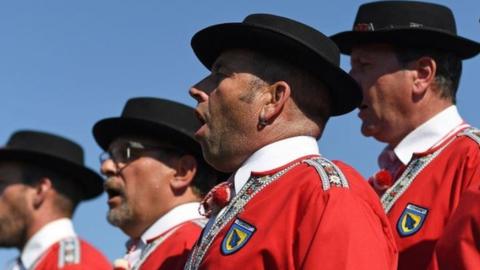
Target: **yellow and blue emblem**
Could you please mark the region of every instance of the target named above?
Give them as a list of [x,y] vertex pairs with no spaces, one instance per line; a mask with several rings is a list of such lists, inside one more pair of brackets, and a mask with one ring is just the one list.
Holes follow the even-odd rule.
[[224,255],[229,255],[237,251],[243,247],[250,239],[256,230],[254,226],[247,223],[237,218],[230,228],[223,240],[221,248]]
[[424,223],[425,220],[428,213],[428,209],[409,203],[404,210],[399,219],[397,223],[397,229],[399,233],[402,237],[410,236],[418,232]]

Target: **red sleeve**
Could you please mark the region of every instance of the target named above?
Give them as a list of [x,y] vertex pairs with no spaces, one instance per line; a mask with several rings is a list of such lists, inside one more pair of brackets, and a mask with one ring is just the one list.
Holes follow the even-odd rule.
[[[360,270],[383,270],[396,269],[398,254],[391,229],[387,218],[382,209],[377,196],[359,174],[342,164],[336,164],[340,165],[349,182],[350,188],[340,188],[334,187],[318,196],[312,197],[313,203],[324,206],[317,209],[307,210],[298,230],[299,247],[306,247],[299,256],[305,258],[299,265],[298,269],[312,269],[333,270],[351,269]],[[308,238],[301,235],[313,236]],[[316,223],[314,219],[318,219]]]

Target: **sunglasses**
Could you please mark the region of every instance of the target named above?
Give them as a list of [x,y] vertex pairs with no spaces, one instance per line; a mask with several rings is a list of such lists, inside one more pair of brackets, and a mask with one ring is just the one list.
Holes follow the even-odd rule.
[[161,146],[156,146],[146,145],[142,143],[131,141],[126,141],[126,142],[112,146],[106,151],[100,154],[99,158],[100,164],[103,164],[105,161],[110,160],[117,164],[121,163],[126,164],[145,156],[152,156],[154,153],[157,158],[164,157],[160,154],[165,154],[169,152],[175,151],[175,149],[171,147]]

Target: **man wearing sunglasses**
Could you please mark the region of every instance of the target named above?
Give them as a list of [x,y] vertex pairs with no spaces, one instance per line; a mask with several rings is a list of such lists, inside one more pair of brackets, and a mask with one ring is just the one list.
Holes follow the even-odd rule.
[[84,166],[83,161],[83,149],[75,143],[59,136],[42,132],[32,131],[18,131],[11,136],[6,146],[0,149],[0,247],[15,247],[21,251],[20,255],[7,269],[19,270],[92,269],[104,270],[111,269],[111,265],[101,253],[85,241],[78,238],[75,232],[71,219],[76,208],[80,202],[97,197],[102,193],[103,180],[100,175]]
[[132,98],[126,104],[121,117],[104,119],[95,124],[93,131],[96,141],[105,151],[100,157],[101,171],[107,178],[104,186],[108,196],[109,211],[107,215],[108,222],[119,228],[131,238],[127,244],[127,253],[123,259],[117,261],[115,266],[119,269],[183,269],[188,254],[198,237],[205,223],[205,219],[199,213],[199,202],[202,197],[216,182],[217,174],[202,159],[200,147],[193,137],[193,132],[199,125],[195,118],[193,109],[181,104],[167,100],[152,98]]

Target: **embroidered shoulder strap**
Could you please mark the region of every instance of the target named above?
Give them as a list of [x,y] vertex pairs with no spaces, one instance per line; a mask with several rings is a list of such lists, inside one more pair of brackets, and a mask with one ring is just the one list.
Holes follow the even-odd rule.
[[331,188],[332,185],[338,187],[347,188],[349,187],[348,182],[346,178],[340,169],[332,162],[325,158],[321,157],[319,158],[309,159],[302,161],[305,163],[315,168],[321,179],[324,192]]
[[60,241],[59,246],[58,263],[58,267],[62,269],[65,265],[74,264],[79,264],[80,262],[80,255],[81,257],[80,248],[80,242],[78,238],[76,237],[69,237],[71,238],[66,238]]
[[458,136],[466,136],[470,138],[476,142],[476,143],[480,145],[480,129],[478,129],[474,127],[471,127],[467,128],[458,134]]

